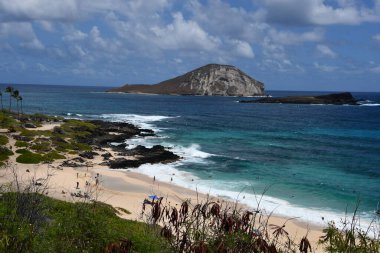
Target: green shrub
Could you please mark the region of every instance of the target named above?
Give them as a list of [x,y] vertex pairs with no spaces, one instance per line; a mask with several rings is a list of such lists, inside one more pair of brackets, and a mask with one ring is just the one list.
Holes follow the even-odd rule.
[[26,149],[18,149],[17,148],[16,153],[21,154],[31,153],[32,152]]
[[30,130],[26,129],[22,128],[24,129],[20,129],[20,135],[26,137],[28,137],[43,136],[50,137],[52,135],[51,131],[45,130],[47,131],[37,130]]
[[7,148],[3,146],[0,146],[0,161],[4,161],[8,159],[9,157],[10,156],[14,154],[12,151]]
[[51,150],[50,143],[48,142],[42,142],[40,143],[36,143],[31,146],[31,149],[40,153],[43,152],[49,152],[47,151]]
[[6,145],[8,142],[9,141],[7,136],[3,135],[0,134],[0,145]]
[[52,151],[48,153],[44,154],[40,154],[34,153],[26,149],[20,149],[16,150],[16,153],[21,154],[19,157],[17,157],[16,161],[20,163],[31,164],[37,164],[43,162],[50,162],[59,159],[65,159],[66,157],[56,151]]
[[97,126],[89,122],[84,121],[80,120],[70,119],[71,120],[66,120],[61,126],[62,129],[67,132],[92,132],[95,128],[96,130]]
[[16,141],[15,146],[18,147],[28,147],[28,143],[24,141]]
[[92,147],[86,144],[82,143],[78,143],[80,142],[76,143],[73,143],[74,147],[75,146],[74,150],[83,151],[91,151],[92,149]]
[[18,123],[15,119],[14,119],[12,115],[4,111],[0,112],[0,128],[10,129],[8,128],[16,126],[20,125]]
[[55,151],[53,151],[48,153],[43,156],[44,161],[53,161],[59,159],[63,159],[67,158],[63,155],[62,155]]
[[43,155],[39,154],[33,153],[29,151],[29,152],[22,153],[21,155],[16,158],[16,160],[18,163],[29,164],[36,164],[40,163],[44,161]]

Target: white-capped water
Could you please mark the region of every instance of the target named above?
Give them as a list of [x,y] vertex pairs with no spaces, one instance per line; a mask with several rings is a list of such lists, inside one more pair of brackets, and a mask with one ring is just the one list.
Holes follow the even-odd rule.
[[150,123],[160,121],[167,119],[176,118],[174,117],[167,116],[153,115],[149,115],[127,114],[103,114],[99,117],[104,120],[116,122],[125,122],[147,129],[151,129],[157,132],[161,131],[161,130],[157,128],[152,124]]
[[[194,143],[187,146],[183,146],[176,144],[170,142],[170,138],[164,136],[162,130],[152,123],[172,118],[165,116],[151,116],[131,114],[104,114],[100,117],[105,120],[131,123],[144,128],[152,129],[160,134],[159,136],[147,137],[138,137],[126,140],[129,149],[141,145],[148,147],[159,144],[168,148],[176,154],[182,157],[180,161],[169,164],[145,164],[134,170],[132,170],[155,178],[160,181],[170,183],[206,194],[222,197],[233,201],[236,200],[256,210],[259,207],[257,202],[260,197],[260,192],[255,195],[247,188],[254,186],[254,182],[230,181],[209,178],[209,179],[200,178],[189,172],[183,171],[179,168],[184,166],[197,163],[204,164],[213,163],[208,159],[216,155],[202,151],[202,147],[198,144]],[[328,221],[334,221],[339,225],[342,218],[345,218],[345,213],[341,213],[327,209],[316,208],[312,209],[292,204],[285,200],[265,195],[262,197],[259,209],[268,214],[272,212],[278,215],[297,217],[300,220],[314,224],[322,225],[326,225]],[[363,219],[360,226],[365,229],[371,224],[367,219]]]

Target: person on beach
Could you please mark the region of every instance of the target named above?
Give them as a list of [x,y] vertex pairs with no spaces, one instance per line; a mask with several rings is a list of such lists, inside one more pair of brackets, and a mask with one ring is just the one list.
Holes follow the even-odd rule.
[[79,189],[79,182],[77,182],[76,189]]

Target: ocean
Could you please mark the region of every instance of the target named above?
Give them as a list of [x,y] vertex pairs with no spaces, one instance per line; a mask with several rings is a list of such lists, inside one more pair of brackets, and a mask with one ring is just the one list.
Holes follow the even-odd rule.
[[[85,87],[30,85],[14,85],[20,92],[24,99],[24,111],[30,113],[43,113],[83,119],[98,119],[129,122],[156,131],[157,137],[138,138],[126,141],[130,148],[139,144],[147,146],[162,144],[184,158],[180,161],[172,164],[144,165],[134,170],[167,182],[173,177],[173,183],[205,193],[221,196],[242,202],[256,209],[259,202],[260,207],[277,214],[292,217],[316,224],[324,224],[329,220],[339,221],[346,213],[352,213],[357,202],[360,201],[359,212],[364,228],[375,216],[374,212],[380,200],[380,93],[352,93],[355,97],[367,101],[361,106],[265,104],[242,104],[237,102],[240,98],[230,97],[175,96],[157,95],[115,94],[104,93],[105,87]],[[312,94],[325,94],[329,92],[307,92],[267,91],[273,96]],[[7,94],[3,94],[4,103],[7,107]],[[2,91],[4,85],[0,85]]]

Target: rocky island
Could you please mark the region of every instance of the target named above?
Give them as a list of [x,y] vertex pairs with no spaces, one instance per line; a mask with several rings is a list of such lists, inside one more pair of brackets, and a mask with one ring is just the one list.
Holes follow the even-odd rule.
[[346,104],[351,105],[359,105],[358,101],[353,97],[351,93],[347,92],[343,92],[345,93],[340,93],[324,95],[314,96],[299,96],[277,97],[267,97],[254,100],[246,100],[238,101],[241,103],[272,103],[295,104],[323,104],[342,105]]
[[215,64],[209,64],[174,78],[159,83],[154,85],[125,85],[122,87],[108,90],[108,92],[118,92],[133,93],[154,94],[185,95],[221,96],[260,96],[264,94],[264,85],[263,83],[252,78],[234,66]]

